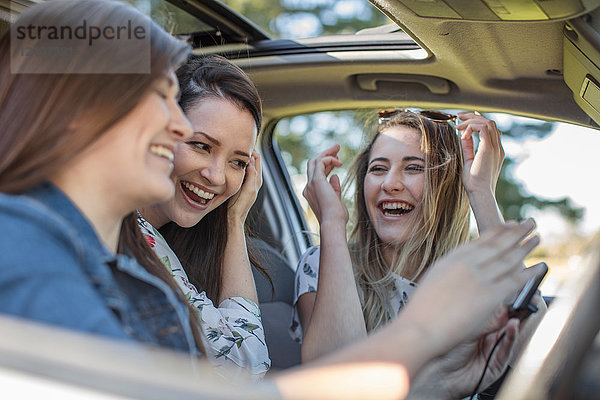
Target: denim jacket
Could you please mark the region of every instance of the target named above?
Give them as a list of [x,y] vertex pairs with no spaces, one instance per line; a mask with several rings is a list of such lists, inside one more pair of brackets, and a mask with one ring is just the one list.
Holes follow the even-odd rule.
[[63,327],[121,339],[149,343],[194,354],[198,354],[191,331],[187,307],[164,282],[149,273],[131,257],[113,254],[99,239],[93,228],[83,215],[64,193],[50,183],[43,183],[20,195],[0,194],[0,226],[3,232],[0,242],[0,312]]

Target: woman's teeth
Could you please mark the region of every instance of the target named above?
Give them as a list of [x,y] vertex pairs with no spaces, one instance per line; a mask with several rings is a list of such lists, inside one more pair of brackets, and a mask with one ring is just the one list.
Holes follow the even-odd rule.
[[404,202],[385,202],[380,205],[384,215],[389,216],[397,216],[405,214],[413,210],[414,206]]
[[196,198],[192,199],[199,202],[202,204],[206,204],[208,200],[210,200],[214,197],[214,193],[205,192],[199,188],[190,183],[186,182],[182,182],[182,185],[188,190],[197,196],[197,200]]
[[167,159],[171,162],[175,161],[174,160],[174,155],[173,151],[163,146],[159,145],[151,145],[150,148],[150,152],[154,154]]

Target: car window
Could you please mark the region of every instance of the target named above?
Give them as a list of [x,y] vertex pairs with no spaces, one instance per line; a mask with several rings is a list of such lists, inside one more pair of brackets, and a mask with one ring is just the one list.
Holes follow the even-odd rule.
[[155,22],[172,35],[182,35],[212,30],[212,27],[202,22],[196,17],[165,0],[146,0],[142,1],[130,0],[126,0],[150,17]]
[[[600,148],[600,134],[596,130],[563,123],[539,120],[498,113],[484,114],[496,122],[503,134],[502,140],[506,155],[497,188],[496,195],[505,220],[520,220],[530,217],[535,218],[542,242],[526,262],[530,265],[543,260],[550,266],[550,272],[543,285],[544,294],[552,295],[580,261],[577,254],[582,254],[600,228],[600,205],[594,197],[597,190],[591,177],[600,176],[600,165],[596,162],[595,149]],[[281,119],[275,126],[274,136],[295,193],[301,205],[313,243],[319,243],[317,220],[301,194],[306,182],[306,161],[335,143],[342,145],[339,156],[344,166],[333,171],[344,181],[346,170],[358,150],[362,148],[365,135],[376,123],[377,110],[346,110],[299,115]],[[343,196],[351,212],[353,188],[348,186]],[[475,235],[476,225],[471,217],[471,230]]]
[[223,2],[257,24],[274,38],[287,39],[294,39],[314,37],[323,35],[342,34],[353,34],[363,29],[377,27],[391,22],[388,18],[369,2],[364,0],[268,0],[262,1],[224,0]]
[[[183,35],[200,32],[211,31],[213,27],[202,22],[196,17],[171,3],[166,0],[123,0],[124,2],[129,3],[137,8],[142,12],[151,17],[155,22],[172,35]],[[21,3],[17,2],[10,2],[8,5],[0,4],[0,34],[2,34],[16,18],[18,14],[24,11],[30,3],[42,2],[47,0],[40,0],[38,1]]]

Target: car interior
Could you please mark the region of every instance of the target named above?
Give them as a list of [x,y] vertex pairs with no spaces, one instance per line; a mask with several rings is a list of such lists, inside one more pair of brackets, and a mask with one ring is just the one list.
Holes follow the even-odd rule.
[[[377,108],[404,108],[448,110],[475,110],[489,115],[508,116],[586,129],[589,135],[599,136],[600,113],[600,1],[589,0],[363,0],[382,16],[383,24],[343,34],[326,34],[304,38],[275,37],[243,14],[244,2],[207,0],[151,0],[147,10],[161,26],[192,45],[194,55],[221,54],[245,69],[257,86],[263,101],[264,123],[257,147],[263,159],[263,186],[247,221],[253,237],[249,244],[269,272],[271,281],[258,273],[254,273],[273,372],[300,364],[300,345],[288,335],[293,305],[295,268],[301,254],[318,241],[315,225],[301,195],[302,162],[335,141],[346,141],[356,149]],[[509,374],[496,397],[502,399],[600,399],[600,316],[596,309],[600,301],[600,259],[591,256],[580,260],[564,284],[546,300],[553,303],[522,357]],[[17,14],[38,0],[0,0],[0,33],[6,32]],[[296,155],[294,131],[312,146],[304,153]],[[592,253],[600,251],[597,233],[585,249]],[[63,379],[65,375],[36,369],[32,373]],[[10,368],[28,371],[26,363],[10,362]],[[7,367],[3,356],[13,350],[0,349],[0,365]],[[3,341],[8,334],[0,330]]]

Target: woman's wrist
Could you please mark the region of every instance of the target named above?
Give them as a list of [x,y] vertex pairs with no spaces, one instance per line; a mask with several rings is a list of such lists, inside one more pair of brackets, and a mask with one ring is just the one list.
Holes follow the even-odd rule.
[[248,214],[247,213],[239,214],[235,212],[232,211],[232,209],[229,209],[227,214],[227,218],[228,226],[232,228],[236,226],[240,226],[244,227],[246,219]]
[[490,187],[486,190],[482,190],[468,194],[470,203],[478,228],[480,234],[500,224],[504,223],[504,220],[498,206],[494,195]]
[[228,218],[228,232],[231,233],[240,232],[243,234],[245,231],[245,218]]
[[320,232],[322,236],[324,235],[339,234],[343,234],[344,240],[346,237],[346,228],[347,220],[340,218],[333,218],[329,219],[324,219],[319,222],[320,228]]
[[440,354],[433,348],[437,348],[437,344],[430,340],[430,335],[428,330],[424,330],[419,327],[406,318],[398,318],[393,321],[373,334],[369,336],[369,340],[381,344],[372,354],[373,359],[381,361],[387,361],[398,362],[404,366],[411,380],[415,379],[423,367],[431,360]]
[[488,198],[490,196],[494,197],[494,191],[491,185],[484,185],[480,187],[477,186],[469,190],[466,190],[467,194],[470,198],[475,197],[473,198],[480,199],[478,198],[484,199]]

